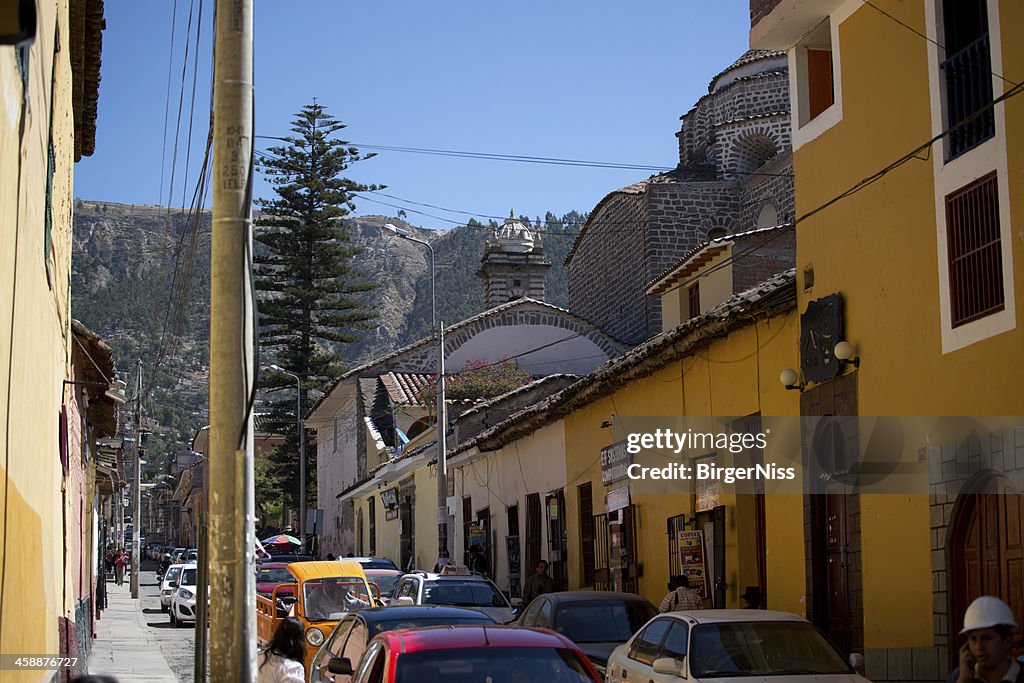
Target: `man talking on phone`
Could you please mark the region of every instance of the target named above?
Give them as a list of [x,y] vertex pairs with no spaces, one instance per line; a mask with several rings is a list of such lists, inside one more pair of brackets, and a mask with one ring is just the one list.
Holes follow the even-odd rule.
[[967,641],[961,648],[959,654],[959,667],[947,678],[947,683],[1024,683],[1024,668],[1011,657],[1012,635],[1017,623],[1009,606],[997,597],[983,596],[973,601],[965,611],[963,628],[959,634],[967,636]]

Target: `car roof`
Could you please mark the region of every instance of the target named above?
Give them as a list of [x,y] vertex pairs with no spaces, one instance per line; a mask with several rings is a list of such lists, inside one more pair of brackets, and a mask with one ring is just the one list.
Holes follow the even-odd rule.
[[292,562],[287,565],[289,571],[300,581],[329,577],[360,577],[365,578],[365,574],[361,565],[355,562],[321,561],[310,561],[306,562]]
[[605,601],[603,600],[631,602],[650,604],[647,599],[637,594],[611,591],[563,591],[543,594],[544,597],[559,602]]
[[271,568],[286,568],[291,563],[285,562],[264,562],[259,565],[258,569]]
[[180,568],[188,566],[187,564],[181,563],[176,563],[168,566],[168,571],[173,568]]
[[411,576],[418,576],[429,581],[478,581],[490,583],[490,581],[487,577],[480,574],[445,574],[421,571],[415,571],[406,573]]
[[405,573],[400,570],[397,570],[385,568],[368,568],[364,567],[364,572],[368,575],[405,575]]
[[385,632],[376,638],[387,639],[390,647],[403,653],[421,651],[492,647],[509,647],[578,649],[570,640],[560,634],[545,630],[497,625],[493,626],[481,625],[448,625]]
[[442,619],[455,618],[474,619],[487,624],[495,623],[493,619],[484,613],[474,610],[456,607],[435,605],[396,605],[387,607],[380,607],[361,610],[355,613],[371,624],[386,621],[429,617]]
[[791,613],[781,611],[752,609],[711,609],[709,610],[689,610],[668,612],[658,616],[667,616],[687,621],[694,624],[734,623],[741,622],[773,622],[782,621],[804,623],[809,623],[804,619]]

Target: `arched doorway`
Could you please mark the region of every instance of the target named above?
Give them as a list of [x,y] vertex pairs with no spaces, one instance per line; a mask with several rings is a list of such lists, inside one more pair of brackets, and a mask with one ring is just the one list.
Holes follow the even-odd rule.
[[[1007,602],[1018,619],[1024,618],[1024,500],[1020,493],[1006,477],[990,470],[975,475],[963,487],[954,509],[948,536],[951,614],[950,625],[951,636],[955,636],[962,627],[962,619],[967,606],[976,598],[983,595],[997,596]],[[1018,643],[1015,656],[1024,654]],[[949,648],[954,657],[958,646]]]

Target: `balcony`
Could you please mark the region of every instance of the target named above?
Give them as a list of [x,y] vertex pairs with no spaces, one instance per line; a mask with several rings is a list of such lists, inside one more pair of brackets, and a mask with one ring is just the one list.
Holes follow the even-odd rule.
[[940,66],[945,74],[947,126],[950,130],[946,158],[947,163],[994,136],[994,117],[992,108],[982,111],[988,105],[992,104],[993,96],[989,36],[985,34],[949,56]]

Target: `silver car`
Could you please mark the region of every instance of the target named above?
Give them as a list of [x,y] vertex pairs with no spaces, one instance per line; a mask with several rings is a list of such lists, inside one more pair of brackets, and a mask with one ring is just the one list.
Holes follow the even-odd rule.
[[451,567],[441,573],[431,573],[420,571],[409,573],[402,577],[396,586],[391,605],[438,605],[468,608],[486,614],[499,624],[507,624],[515,618],[515,610],[499,589],[487,578],[481,575],[472,574],[463,568]]
[[681,679],[696,683],[754,676],[768,683],[869,683],[850,666],[857,656],[852,654],[850,664],[814,626],[796,615],[777,611],[748,609],[744,610],[700,610],[664,613],[652,619],[628,641],[614,650],[607,662],[606,683],[632,683],[637,680],[655,683],[677,683]]

